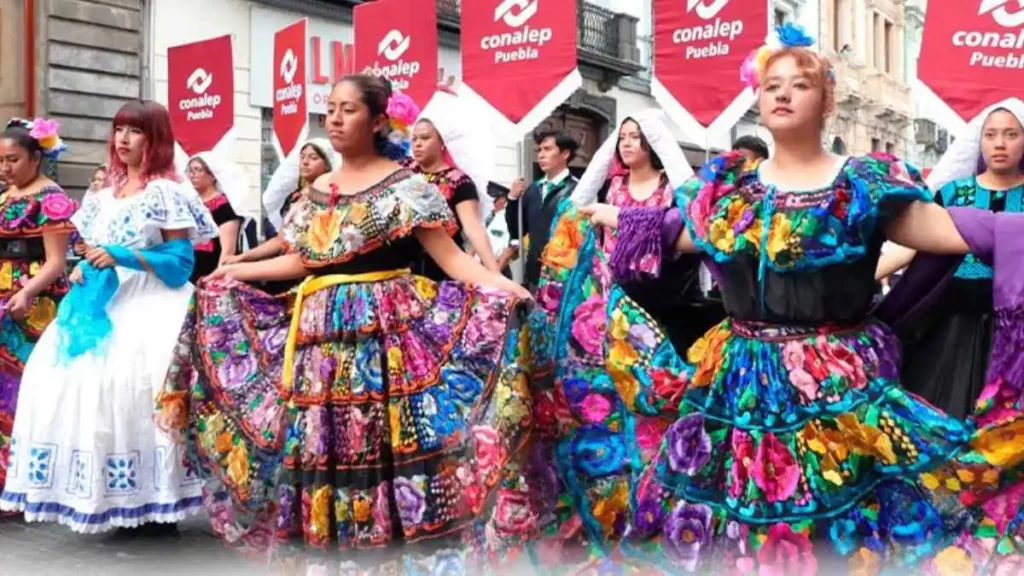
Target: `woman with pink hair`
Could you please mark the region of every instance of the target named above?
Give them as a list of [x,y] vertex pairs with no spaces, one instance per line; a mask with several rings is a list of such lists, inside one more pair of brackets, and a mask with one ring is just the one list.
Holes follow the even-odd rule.
[[72,288],[60,304],[55,321],[44,332],[26,364],[12,439],[9,478],[0,501],[0,509],[22,512],[30,522],[58,522],[81,534],[142,527],[158,533],[172,531],[176,522],[201,510],[200,484],[183,467],[180,450],[153,425],[153,404],[165,377],[193,289],[188,280],[193,268],[193,243],[217,237],[214,221],[192,188],[183,185],[173,166],[174,141],[168,110],[154,101],[133,101],[122,106],[113,119],[109,144],[111,185],[89,195],[71,219],[86,245],[85,258],[71,273]]

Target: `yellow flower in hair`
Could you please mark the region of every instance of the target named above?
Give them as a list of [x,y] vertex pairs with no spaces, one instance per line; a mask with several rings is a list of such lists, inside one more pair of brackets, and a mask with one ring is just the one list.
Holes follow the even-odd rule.
[[756,69],[762,74],[767,63],[773,52],[768,46],[762,46],[758,51],[755,57],[754,62]]
[[44,149],[48,150],[56,147],[59,142],[59,136],[55,134],[41,139],[38,142],[40,146]]

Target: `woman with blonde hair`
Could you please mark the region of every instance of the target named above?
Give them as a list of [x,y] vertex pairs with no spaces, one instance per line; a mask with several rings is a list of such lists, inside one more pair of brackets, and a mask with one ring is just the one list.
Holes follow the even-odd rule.
[[[1024,449],[1024,424],[1019,401],[1024,372],[1020,364],[1024,282],[1019,235],[1021,216],[936,206],[918,171],[890,155],[842,157],[822,149],[821,130],[834,105],[834,74],[829,61],[812,50],[815,42],[796,26],[785,25],[749,59],[743,75],[757,91],[760,115],[775,140],[771,159],[752,163],[735,151],[711,160],[694,180],[677,191],[680,209],[663,210],[662,226],[633,232],[648,239],[640,244],[666,258],[700,251],[716,271],[729,317],[687,351],[685,376],[667,390],[679,416],[667,431],[658,458],[644,472],[633,497],[624,554],[668,570],[811,574],[846,562],[850,570],[915,569],[969,573],[978,570],[1019,570],[1019,495]],[[917,303],[914,292],[942,278],[940,267],[911,269],[879,311],[873,312],[874,275],[882,243],[887,239],[932,255],[921,264],[955,261],[971,250],[997,262],[996,305],[1011,333],[996,337],[1002,351],[1014,360],[995,366],[988,382],[993,396],[1010,400],[980,406],[967,423],[943,413],[900,387],[900,351],[893,328]],[[599,224],[616,226],[632,217],[624,210],[597,204],[586,209]],[[640,373],[641,386],[651,375]]]

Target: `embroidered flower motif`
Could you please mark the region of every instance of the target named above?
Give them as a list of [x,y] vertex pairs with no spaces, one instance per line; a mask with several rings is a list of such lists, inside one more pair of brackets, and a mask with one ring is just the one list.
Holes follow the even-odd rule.
[[692,505],[684,501],[679,501],[676,505],[665,524],[665,549],[669,556],[686,570],[691,571],[695,570],[700,558],[702,548],[710,545],[711,539],[711,531],[712,509],[706,505]]
[[390,505],[391,499],[390,482],[384,481],[377,486],[373,499],[372,516],[375,531],[384,534],[391,534],[391,518]]
[[588,423],[600,423],[612,412],[612,405],[610,401],[601,394],[591,393],[585,397],[579,408],[584,421]]
[[758,446],[752,469],[752,475],[755,483],[764,493],[767,502],[779,502],[787,500],[793,495],[797,488],[800,476],[800,470],[792,453],[773,433],[765,433]]
[[750,470],[754,463],[755,451],[753,441],[749,434],[735,428],[732,432],[731,443],[732,449],[731,453],[733,459],[729,475],[730,479],[729,494],[731,498],[739,498],[745,493],[750,477]]
[[313,493],[309,514],[309,528],[312,534],[316,535],[317,539],[328,538],[330,534],[330,520],[332,488],[329,486],[321,486]]
[[572,456],[572,465],[583,475],[590,478],[600,478],[609,476],[621,470],[626,461],[626,448],[620,435],[611,432],[600,426],[588,425],[579,428],[572,440],[570,451]]
[[855,350],[838,341],[830,341],[823,336],[818,338],[817,344],[820,351],[831,372],[839,374],[846,379],[848,388],[861,389],[867,385],[867,377],[864,370],[864,363]]
[[933,564],[939,576],[973,576],[975,572],[974,566],[970,559],[964,550],[955,546],[949,546],[941,551],[934,559]]
[[572,328],[572,335],[580,346],[589,354],[596,356],[601,356],[603,352],[603,343],[605,332],[606,315],[605,308],[605,301],[599,295],[593,295],[579,306],[575,311]]
[[818,382],[803,368],[805,360],[804,345],[800,341],[791,340],[784,345],[782,351],[784,365],[789,372],[789,381],[802,393],[805,398],[812,401],[818,399],[819,387]]
[[971,441],[971,447],[979,452],[989,464],[1002,468],[1014,467],[1024,460],[1024,452],[1020,448],[1024,443],[1024,419],[1018,419],[1007,424],[1003,424],[981,430],[977,434]]
[[583,237],[575,220],[567,216],[563,216],[558,221],[555,229],[549,242],[543,251],[542,261],[546,264],[561,268],[571,269],[575,266],[578,255],[578,248],[583,242]]
[[699,414],[692,414],[677,420],[670,426],[665,436],[670,468],[674,471],[689,475],[695,474],[710,460],[711,448],[711,440],[704,427],[704,417]]
[[736,234],[729,222],[722,219],[715,219],[712,223],[708,233],[708,240],[716,249],[726,253],[732,252],[736,239]]
[[330,210],[324,210],[315,214],[312,218],[309,226],[308,237],[308,242],[310,250],[318,254],[329,252],[340,232],[341,224],[341,216],[336,211]]
[[505,459],[505,447],[501,437],[495,429],[489,426],[475,426],[472,431],[474,441],[477,466],[482,479],[486,479],[501,467]]
[[876,576],[880,570],[880,556],[875,552],[867,548],[861,547],[850,559],[849,563],[850,571],[850,576]]
[[241,490],[246,490],[249,484],[249,463],[247,450],[244,444],[240,443],[234,446],[227,458],[228,471],[228,476],[237,487]]
[[895,464],[898,460],[893,450],[893,446],[890,437],[874,426],[861,423],[856,415],[852,413],[844,413],[835,418],[839,430],[843,435],[853,452],[860,454],[873,456],[886,464]]
[[759,576],[815,576],[817,569],[817,563],[813,553],[813,549],[807,536],[801,532],[794,532],[788,524],[779,523],[773,525],[769,528],[766,541],[758,551]]
[[840,467],[840,463],[848,457],[848,449],[841,434],[835,430],[819,428],[815,423],[808,423],[799,433],[801,438],[810,450],[820,456],[819,464],[824,478],[836,486],[841,486],[844,482]]
[[641,499],[633,516],[632,531],[634,535],[642,539],[649,538],[655,534],[661,529],[666,515],[664,505],[658,495],[652,494]]
[[623,479],[615,482],[610,494],[606,497],[598,499],[591,512],[604,529],[605,537],[609,538],[615,535],[621,524],[618,519],[626,517],[629,503],[629,491],[627,483]]
[[76,203],[62,193],[53,193],[45,195],[41,202],[41,211],[45,216],[51,220],[67,220],[73,215],[76,209]]
[[394,480],[394,492],[400,519],[407,528],[418,524],[422,521],[426,508],[425,495],[420,487],[418,482],[415,478],[411,480],[403,477],[399,477]]

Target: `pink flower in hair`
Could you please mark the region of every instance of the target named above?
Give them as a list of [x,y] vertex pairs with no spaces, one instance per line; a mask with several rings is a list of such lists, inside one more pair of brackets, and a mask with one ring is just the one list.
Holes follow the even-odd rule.
[[44,118],[36,118],[32,123],[32,127],[30,132],[30,136],[35,139],[40,141],[58,136],[59,132],[59,122],[55,120],[48,120]]
[[403,129],[414,124],[420,113],[420,109],[410,97],[403,93],[396,92],[391,97],[388,104],[387,113],[393,124],[396,122],[400,124],[399,129]]

